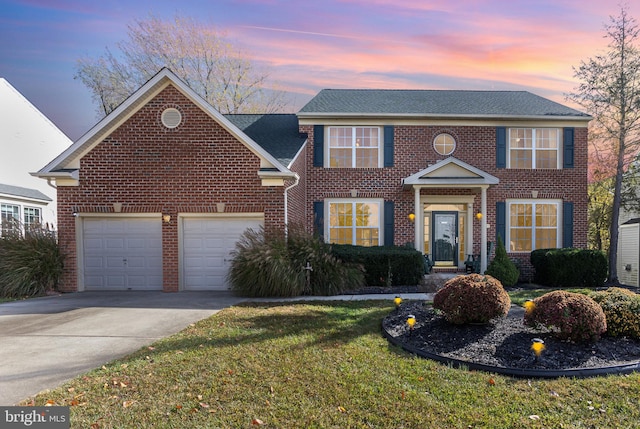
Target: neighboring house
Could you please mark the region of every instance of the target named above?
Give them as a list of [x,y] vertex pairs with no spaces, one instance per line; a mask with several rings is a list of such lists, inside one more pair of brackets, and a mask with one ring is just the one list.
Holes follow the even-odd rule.
[[639,273],[640,263],[640,218],[633,218],[628,220],[619,227],[619,233],[617,253],[617,270],[619,282],[624,285],[640,287],[640,277]]
[[52,202],[52,199],[38,190],[2,184],[0,184],[0,236],[13,232],[17,227],[22,234],[24,228],[27,232],[31,227],[41,227],[47,225],[42,225],[42,213],[46,211],[47,205]]
[[37,222],[56,226],[56,190],[46,182],[29,174],[39,170],[73,142],[12,86],[4,79],[0,77],[0,147],[2,154],[0,158],[0,209],[4,223],[10,218],[22,224]]
[[60,240],[68,257],[62,289],[68,291],[99,289],[224,290],[231,250],[246,227],[282,227],[286,224],[299,224],[322,235],[329,242],[365,245],[411,244],[435,260],[437,269],[462,269],[468,254],[481,253],[483,270],[490,259],[482,249],[500,233],[512,258],[520,260],[525,274],[530,273],[529,252],[537,248],[587,245],[587,126],[590,116],[526,92],[458,91],[323,90],[296,115],[221,115],[166,68],[162,70],[126,101],[37,174],[58,185]]

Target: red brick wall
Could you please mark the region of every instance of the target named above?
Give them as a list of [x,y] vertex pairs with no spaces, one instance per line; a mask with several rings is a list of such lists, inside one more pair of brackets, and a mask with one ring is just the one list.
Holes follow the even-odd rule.
[[[306,155],[307,165],[307,212],[312,213],[313,202],[328,198],[351,197],[350,189],[357,189],[359,198],[380,198],[395,201],[395,244],[400,245],[414,241],[414,225],[407,220],[407,214],[414,212],[414,190],[402,190],[402,179],[418,172],[447,157],[436,154],[432,145],[433,137],[442,132],[448,132],[456,138],[457,146],[452,156],[486,172],[500,179],[500,183],[487,190],[487,222],[492,226],[488,233],[488,240],[495,240],[495,230],[496,202],[512,198],[531,198],[531,190],[538,190],[538,199],[559,199],[574,203],[574,247],[587,247],[587,128],[576,128],[574,139],[574,168],[557,170],[496,169],[496,137],[495,126],[395,126],[394,157],[394,167],[374,169],[329,169],[313,166],[313,125],[303,125],[300,130],[309,134],[308,150]],[[480,209],[481,199],[479,190],[456,189],[452,190],[428,190],[430,194],[475,195],[474,209]],[[474,252],[480,252],[480,229],[474,220]],[[522,261],[524,275],[530,274],[528,255],[512,255]],[[309,230],[313,230],[313,215],[308,215],[306,225]],[[538,126],[532,122],[531,127]]]
[[[289,225],[304,227],[306,219],[311,215],[307,211],[306,195],[307,191],[307,170],[306,157],[308,145],[306,143],[290,167],[290,170],[298,174],[299,178],[299,184],[288,191],[288,219]],[[293,181],[286,185],[295,183]]]
[[[160,213],[172,215],[171,223],[163,223],[163,290],[178,291],[178,234],[177,213],[197,213],[216,212],[216,203],[225,203],[225,212],[243,213],[260,212],[265,214],[265,227],[283,224],[284,208],[282,187],[263,187],[257,173],[260,167],[260,159],[171,85],[170,85],[81,159],[78,187],[58,187],[58,211],[60,242],[67,255],[62,287],[64,291],[77,291],[76,272],[75,224],[72,213],[113,212],[113,203],[122,203],[122,213]],[[183,122],[177,129],[169,130],[161,124],[160,115],[166,107],[176,107],[182,112]]]

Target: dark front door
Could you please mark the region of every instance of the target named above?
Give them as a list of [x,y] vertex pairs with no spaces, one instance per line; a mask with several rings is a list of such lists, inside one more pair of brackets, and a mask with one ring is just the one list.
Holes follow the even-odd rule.
[[449,263],[457,265],[456,261],[458,237],[458,212],[432,212],[432,237],[433,259],[435,263],[440,263],[444,264]]

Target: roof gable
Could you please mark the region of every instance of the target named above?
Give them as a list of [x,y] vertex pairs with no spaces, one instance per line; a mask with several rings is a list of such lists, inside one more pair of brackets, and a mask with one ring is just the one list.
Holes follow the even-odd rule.
[[215,109],[167,68],[164,68],[153,77],[112,112],[104,118],[65,151],[37,173],[38,177],[67,177],[72,178],[72,172],[80,168],[80,159],[133,115],[148,102],[168,86],[171,84],[261,159],[261,169],[270,170],[273,175],[274,171],[290,177],[294,175],[283,164],[223,115]]
[[449,157],[432,165],[427,168],[404,179],[403,180],[403,187],[422,186],[442,186],[446,185],[451,186],[487,186],[499,183],[499,179],[494,176],[453,157]]

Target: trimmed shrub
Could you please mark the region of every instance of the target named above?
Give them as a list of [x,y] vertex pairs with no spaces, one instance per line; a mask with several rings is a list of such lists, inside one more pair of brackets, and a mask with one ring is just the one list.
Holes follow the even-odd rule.
[[511,305],[511,299],[498,280],[488,275],[474,274],[456,276],[447,281],[442,288],[434,295],[433,307],[443,312],[444,317],[448,322],[456,324],[477,323],[486,323],[496,317],[506,316]]
[[563,291],[553,291],[533,300],[533,308],[525,313],[524,320],[525,325],[535,327],[541,325],[551,329],[556,337],[577,342],[590,341],[596,341],[607,329],[606,317],[600,305],[587,295]]
[[606,257],[603,251],[569,248],[561,249],[539,249],[531,252],[530,260],[535,270],[534,282],[553,287],[598,287],[603,285],[607,277],[608,265]]
[[[31,228],[25,236],[18,232],[0,239],[0,295],[6,297],[26,297],[43,295],[48,291],[56,289],[63,271],[64,257],[59,247],[55,231],[43,228]],[[21,231],[18,227],[15,231]]]
[[357,264],[363,267],[366,286],[385,286],[414,285],[419,284],[425,274],[424,257],[420,252],[409,246],[375,246],[367,247],[363,246],[343,245],[331,244],[331,252],[335,257],[346,262]]
[[[257,297],[287,297],[303,295],[332,295],[340,293],[345,290],[359,288],[363,283],[363,275],[358,266],[343,263],[331,255],[329,247],[319,238],[307,233],[301,228],[291,227],[287,236],[281,231],[266,231],[261,228],[257,231],[250,229],[245,231],[236,245],[228,276],[233,291],[242,296]],[[307,271],[307,263],[311,269]]]
[[508,287],[515,285],[518,281],[520,274],[520,272],[514,263],[508,258],[505,247],[500,236],[498,236],[496,251],[495,256],[487,268],[486,273],[487,274],[499,280],[503,285]]
[[601,306],[606,317],[607,325],[607,330],[606,334],[613,337],[624,336],[640,339],[640,296],[626,289],[613,287],[606,290],[593,293],[590,296]]

